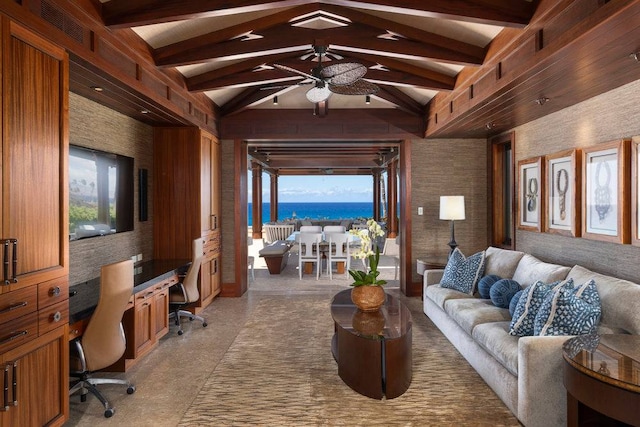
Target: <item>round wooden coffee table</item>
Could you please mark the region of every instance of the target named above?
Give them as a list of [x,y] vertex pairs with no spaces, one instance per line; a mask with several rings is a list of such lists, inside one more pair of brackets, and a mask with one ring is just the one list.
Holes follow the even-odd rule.
[[594,335],[577,336],[568,340],[563,346],[563,356],[566,363],[564,367],[564,384],[567,391],[567,426],[590,425],[625,425],[620,422],[636,426],[640,424],[640,353],[640,335]]
[[381,309],[373,313],[363,313],[351,301],[351,288],[335,295],[331,304],[331,312],[335,325],[335,333],[332,340],[332,353],[338,365],[338,373],[342,380],[354,390],[363,395],[378,399],[386,398],[390,399],[400,396],[408,389],[412,379],[412,318],[409,309],[393,296],[388,294],[386,301]]

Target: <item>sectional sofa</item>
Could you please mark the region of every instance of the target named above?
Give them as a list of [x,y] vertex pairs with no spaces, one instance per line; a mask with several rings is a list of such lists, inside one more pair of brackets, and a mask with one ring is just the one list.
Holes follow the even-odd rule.
[[[444,270],[427,270],[424,274],[423,304],[425,313],[473,367],[518,419],[527,427],[566,426],[566,393],[562,381],[562,344],[571,336],[513,336],[509,334],[511,316],[508,309],[494,306],[491,300],[440,286]],[[531,255],[520,252],[489,247],[485,252],[484,275],[494,274],[504,278],[511,278],[519,283],[523,288],[539,280],[546,283],[573,278],[575,283],[584,283],[594,278],[600,298],[602,314],[598,329],[599,333],[619,333],[640,334],[640,285],[624,280],[596,273],[578,265],[571,267],[544,262]]]

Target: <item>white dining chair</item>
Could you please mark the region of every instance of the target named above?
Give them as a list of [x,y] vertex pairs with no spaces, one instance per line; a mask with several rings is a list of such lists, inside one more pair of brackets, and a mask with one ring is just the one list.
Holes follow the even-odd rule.
[[330,279],[332,280],[333,263],[341,262],[345,262],[345,271],[350,270],[350,254],[349,243],[351,235],[347,233],[329,233],[325,235],[326,242],[327,240],[329,244],[327,255],[328,259],[327,264],[327,268]]
[[307,225],[302,225],[300,228],[300,233],[320,233],[322,232],[322,228],[321,226]]
[[341,225],[327,225],[323,227],[323,231],[325,234],[328,233],[345,233],[347,228]]
[[301,232],[298,236],[298,262],[299,278],[302,280],[304,264],[307,263],[316,263],[316,281],[319,278],[321,266],[321,254],[319,245],[322,240],[322,233],[315,233]]
[[400,248],[396,238],[386,238],[384,244],[383,250],[381,255],[387,257],[392,258],[394,262],[394,280],[398,279],[397,278],[400,260]]

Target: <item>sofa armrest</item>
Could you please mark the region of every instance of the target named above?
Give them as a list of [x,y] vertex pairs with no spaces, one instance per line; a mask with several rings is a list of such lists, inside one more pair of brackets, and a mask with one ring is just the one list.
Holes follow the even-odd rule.
[[428,270],[425,270],[423,276],[423,280],[424,286],[434,285],[440,283],[442,277],[444,272],[444,269],[432,269]]
[[573,336],[534,336],[520,338],[518,342],[518,417],[522,423],[528,427],[556,425],[566,425],[566,390],[563,383],[563,364],[562,345]]

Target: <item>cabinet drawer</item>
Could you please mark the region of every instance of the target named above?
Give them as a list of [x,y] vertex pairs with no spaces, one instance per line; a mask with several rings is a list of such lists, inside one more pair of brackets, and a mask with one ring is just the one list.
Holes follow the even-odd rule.
[[42,335],[49,331],[69,322],[69,310],[68,301],[62,301],[39,311],[38,322],[38,335]]
[[86,328],[90,319],[84,319],[77,321],[69,326],[69,338],[68,336],[69,341],[71,341],[81,336]]
[[30,286],[0,295],[0,324],[20,317],[32,312],[35,312],[37,308],[37,288],[34,286]]
[[146,302],[151,298],[152,298],[155,292],[154,288],[153,287],[149,287],[149,288],[139,292],[134,295],[134,305],[137,306]]
[[178,279],[177,275],[175,276],[170,278],[156,284],[153,288],[156,292],[162,291],[178,283]]
[[38,308],[41,309],[68,299],[69,295],[69,286],[68,279],[64,277],[41,283],[38,286]]
[[38,327],[38,315],[36,311],[16,319],[0,324],[0,353],[13,349],[37,337]]

